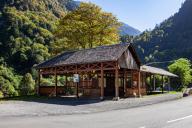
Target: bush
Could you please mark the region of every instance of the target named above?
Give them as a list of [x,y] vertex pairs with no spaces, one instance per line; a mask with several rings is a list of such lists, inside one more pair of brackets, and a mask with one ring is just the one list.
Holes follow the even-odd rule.
[[53,83],[51,78],[41,78],[41,86],[51,86],[55,83]]
[[0,98],[3,98],[4,96],[2,91],[0,91]]
[[31,74],[29,73],[25,74],[25,75],[22,80],[20,86],[20,94],[23,95],[31,95],[35,93],[35,81],[33,79]]
[[174,84],[176,89],[179,90],[183,90],[181,89],[187,87],[191,82],[192,84],[192,77],[191,72],[192,74],[191,64],[190,60],[183,58],[181,58],[177,60],[176,59],[174,63],[168,66],[169,71],[177,75],[178,75],[179,78],[172,80],[172,81]]
[[4,97],[9,97],[18,96],[18,91],[17,93],[19,82],[20,84],[20,76],[15,75],[13,70],[10,68],[6,67],[2,65],[0,65],[0,82],[1,92],[2,92]]

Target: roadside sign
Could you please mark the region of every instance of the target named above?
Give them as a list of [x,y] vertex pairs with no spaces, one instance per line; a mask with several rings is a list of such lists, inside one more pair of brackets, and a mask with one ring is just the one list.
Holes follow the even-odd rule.
[[74,74],[73,77],[73,82],[78,83],[80,80],[79,74]]

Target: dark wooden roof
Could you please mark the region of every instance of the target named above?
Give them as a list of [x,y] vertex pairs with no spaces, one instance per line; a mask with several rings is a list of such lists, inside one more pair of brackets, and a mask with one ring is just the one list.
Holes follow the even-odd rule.
[[[117,61],[124,52],[124,51],[128,49],[129,45],[130,47],[131,45],[127,43],[123,43],[114,45],[106,46],[102,46],[94,48],[81,50],[75,51],[67,51],[51,59],[40,64],[34,67],[36,68],[40,68],[53,67],[63,65],[81,64],[92,63],[102,62],[113,61]],[[137,61],[139,62],[139,60],[137,57]],[[131,49],[132,50],[133,50],[132,46]],[[132,51],[134,52],[136,51]],[[135,54],[137,53],[133,53]]]

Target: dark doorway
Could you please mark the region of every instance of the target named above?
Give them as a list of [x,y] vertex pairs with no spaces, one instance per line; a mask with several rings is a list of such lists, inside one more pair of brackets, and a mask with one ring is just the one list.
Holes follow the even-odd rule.
[[122,78],[119,78],[119,83],[120,81],[119,86],[120,84],[119,89],[119,95],[120,97],[124,97],[125,95],[125,89],[124,84],[125,82],[124,77],[120,77]]
[[114,74],[106,74],[106,83],[105,92],[104,93],[106,97],[114,97],[115,95],[115,78]]
[[[105,76],[106,80],[106,86],[104,92],[106,97],[115,97],[115,74],[106,74],[106,78]],[[119,84],[119,95],[120,97],[124,97],[125,93],[124,82],[125,82],[123,74],[119,74],[119,82],[118,80]]]

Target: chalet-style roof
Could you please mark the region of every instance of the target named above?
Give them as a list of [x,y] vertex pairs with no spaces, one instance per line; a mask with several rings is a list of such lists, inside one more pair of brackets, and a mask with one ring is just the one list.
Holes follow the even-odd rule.
[[[93,63],[102,62],[113,61],[117,61],[124,52],[130,47],[132,47],[129,49],[133,52],[135,52],[131,44],[126,43],[122,43],[120,44],[113,45],[107,46],[103,46],[89,49],[74,51],[69,51],[62,53],[62,54],[55,57],[36,66],[37,67],[35,68],[57,67],[55,66],[65,65],[80,64]],[[140,63],[138,58],[135,53],[134,57],[135,57],[137,62]]]
[[149,66],[144,65],[140,67],[140,70],[144,72],[155,74],[168,76],[173,77],[178,77],[178,76],[163,69]]

